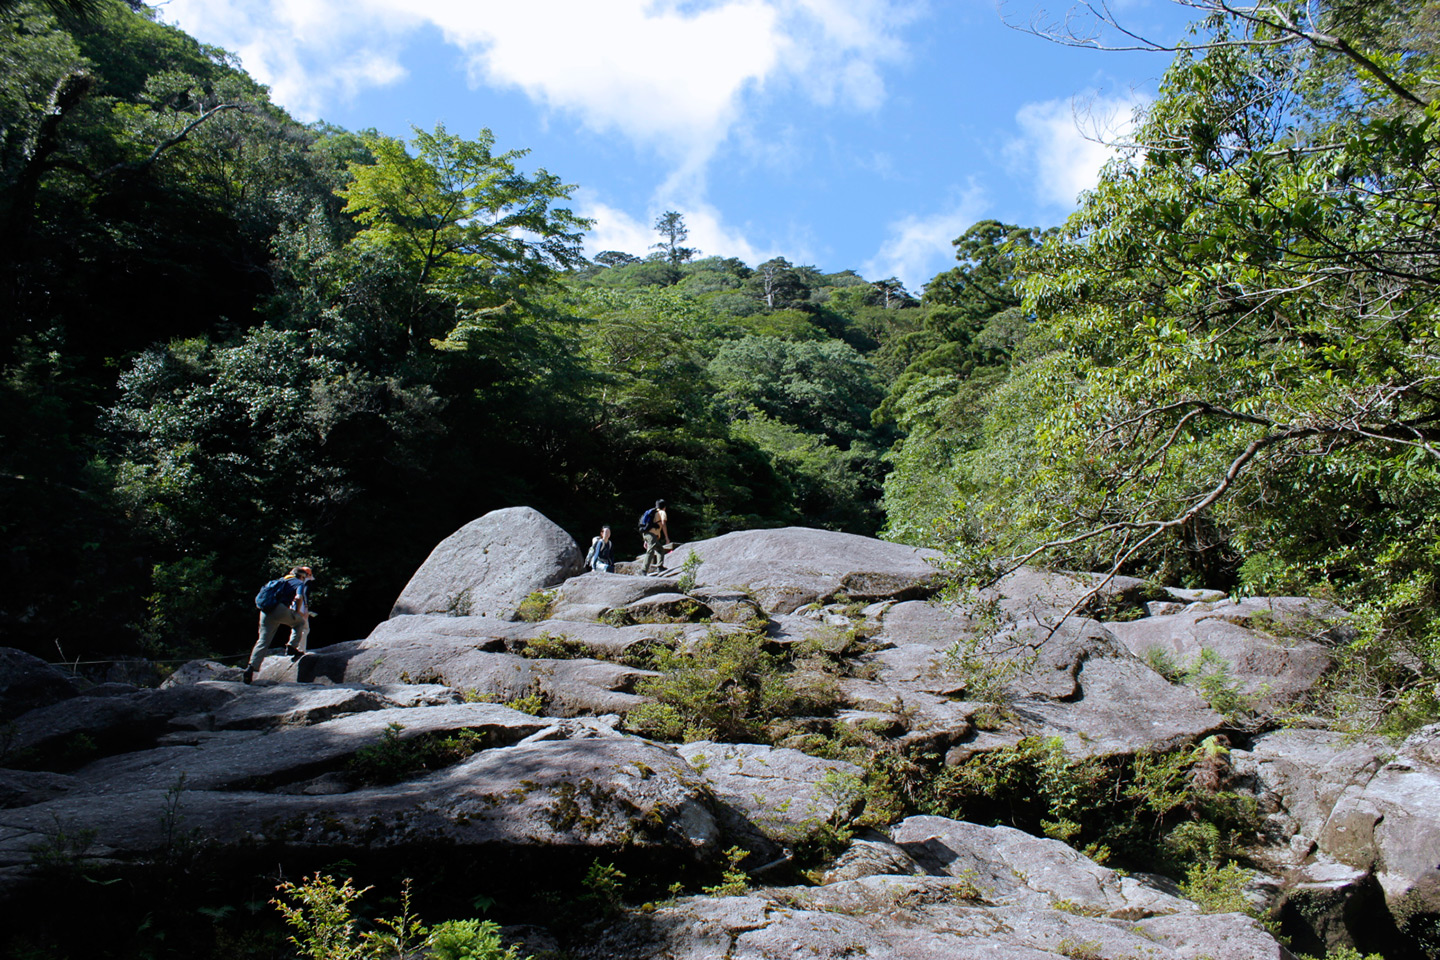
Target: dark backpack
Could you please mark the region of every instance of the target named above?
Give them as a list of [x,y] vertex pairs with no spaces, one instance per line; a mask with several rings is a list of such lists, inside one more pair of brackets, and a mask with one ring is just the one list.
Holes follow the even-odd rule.
[[288,603],[294,595],[295,591],[293,578],[287,577],[267,582],[256,595],[255,602],[258,609],[268,612],[283,603]]
[[644,511],[639,520],[638,528],[641,533],[647,532],[651,527],[655,525],[656,509],[652,507]]

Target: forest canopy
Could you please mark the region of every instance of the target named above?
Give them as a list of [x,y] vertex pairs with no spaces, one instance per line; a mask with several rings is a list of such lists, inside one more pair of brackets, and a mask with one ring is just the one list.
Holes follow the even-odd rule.
[[[1031,555],[1064,565],[1267,595],[1329,595],[1360,614],[1361,636],[1344,671],[1352,706],[1393,708],[1400,724],[1436,717],[1440,638],[1436,617],[1437,428],[1436,282],[1439,250],[1434,211],[1440,197],[1435,6],[1430,4],[1265,5],[1244,9],[1198,0],[1190,5],[1207,15],[1180,49],[1135,134],[1063,227],[1039,244],[1011,244],[1022,312],[1032,323],[994,386],[918,380],[895,404],[906,437],[886,487],[891,530],[917,543],[946,539],[963,555],[1012,563]],[[897,515],[933,519],[926,530],[896,523]],[[945,483],[925,486],[917,478],[933,469]]]

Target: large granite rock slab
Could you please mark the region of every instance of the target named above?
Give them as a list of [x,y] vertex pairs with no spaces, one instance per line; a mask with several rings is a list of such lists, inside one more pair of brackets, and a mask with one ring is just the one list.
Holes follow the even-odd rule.
[[1309,848],[1326,858],[1372,874],[1378,881],[1391,915],[1403,924],[1406,918],[1440,914],[1440,723],[1416,731],[1396,749],[1378,741],[1352,742],[1336,734],[1317,731],[1281,731],[1257,738],[1248,757],[1261,790],[1277,795],[1293,830],[1292,847]]
[[[536,639],[574,641],[592,652],[599,659],[621,660],[635,648],[656,644],[674,647],[700,638],[710,631],[730,632],[738,628],[729,624],[635,624],[619,627],[606,623],[549,619],[535,623],[507,622],[478,617],[404,616],[381,622],[365,640],[331,645],[313,655],[322,658],[319,673],[339,680],[335,670],[343,664],[344,680],[366,680],[381,661],[416,677],[426,674],[431,661],[444,655],[443,651],[459,643],[488,652],[524,652]],[[426,651],[434,644],[436,653]]]
[[1022,566],[980,592],[980,600],[995,601],[1005,614],[1014,617],[1056,618],[1068,615],[1087,616],[1104,612],[1115,613],[1128,609],[1141,609],[1144,601],[1166,593],[1151,587],[1146,582],[1133,577],[1117,576],[1106,579],[1102,574],[1051,571]]
[[1039,656],[1031,670],[1014,682],[1018,698],[1010,708],[1033,733],[1061,737],[1068,752],[1077,755],[1101,755],[1170,749],[1191,743],[1224,727],[1225,719],[1189,688],[1169,683],[1134,657],[1100,623],[1070,619],[1052,633],[1043,623],[1021,623],[1018,633],[1039,645]]
[[66,674],[37,657],[16,649],[0,647],[0,722],[7,721],[27,712],[78,695],[78,688]]
[[[228,849],[319,849],[379,851],[419,847],[521,859],[526,851],[549,862],[568,857],[567,867],[581,874],[600,852],[661,850],[679,861],[713,857],[720,838],[705,789],[688,764],[671,750],[639,739],[587,728],[590,735],[559,739],[539,739],[486,749],[450,767],[387,787],[366,787],[323,799],[301,794],[217,789],[215,778],[186,778],[177,798],[187,828],[205,837],[211,856]],[[57,824],[81,824],[95,836],[90,855],[100,861],[131,861],[154,856],[168,840],[161,812],[168,801],[163,788],[118,789],[106,789],[0,812],[0,872],[13,881]],[[132,778],[124,786],[139,787]]]
[[712,612],[708,605],[696,598],[682,593],[672,591],[660,593],[645,597],[627,605],[620,613],[628,623],[650,623],[655,624],[697,622],[711,619]]
[[28,771],[0,769],[0,808],[7,808],[25,806],[58,798],[72,789],[78,782],[72,776],[44,771]]
[[929,561],[940,558],[940,553],[849,534],[805,528],[741,531],[685,545],[682,551],[695,553],[702,562],[695,579],[700,586],[745,590],[768,613],[789,613],[806,604],[841,596],[860,601],[926,597],[940,587],[941,574]]
[[872,876],[921,876],[930,873],[901,846],[879,831],[868,827],[856,832],[848,846],[823,874],[823,883],[830,884]]
[[[957,764],[975,753],[1009,747],[1025,736],[1061,737],[1067,752],[1076,756],[1097,756],[1167,749],[1195,741],[1223,727],[1224,719],[1188,688],[1169,683],[1137,659],[1097,621],[1072,617],[1057,624],[1023,613],[991,634],[972,637],[973,623],[962,611],[901,603],[882,614],[880,638],[896,645],[858,658],[870,667],[866,679],[841,682],[848,708],[888,712],[907,727],[912,737],[930,732],[933,746],[948,749],[947,760]],[[982,711],[988,716],[983,724],[974,719]]]
[[[174,687],[209,681],[242,681],[243,673],[243,666],[228,666],[215,661],[201,659],[190,661],[182,665],[160,684],[160,689],[168,689]],[[282,653],[278,648],[267,660],[276,658]]]
[[493,511],[468,524],[437,545],[400,594],[391,611],[391,617],[409,614],[442,614],[513,619],[525,598],[534,591],[554,586],[581,572],[584,561],[574,540],[563,529],[530,507],[514,507]]
[[240,684],[208,683],[153,690],[144,690],[97,696],[78,696],[31,711],[10,722],[3,763],[27,769],[67,770],[100,756],[146,748],[174,725],[188,726],[184,718],[217,710],[240,694]]
[[705,779],[719,798],[738,810],[770,840],[792,844],[808,838],[824,825],[846,824],[860,802],[862,770],[851,763],[814,758],[795,750],[756,744],[728,744],[700,740],[677,749]]
[[1290,960],[1294,958],[1252,919],[1239,914],[1157,916],[1136,921],[1086,916],[1064,910],[991,904],[973,896],[973,884],[952,878],[875,876],[817,887],[759,889],[743,897],[687,898],[662,906],[642,918],[614,923],[598,934],[566,943],[566,954],[578,960],[624,957],[628,960],[772,960],[795,957],[837,960],[870,957],[892,960],[1053,960],[1078,957],[1143,958],[1153,960]]
[[[466,695],[502,703],[539,694],[546,712],[559,717],[626,712],[644,701],[632,692],[639,681],[653,672],[593,658],[557,659],[532,658],[504,651],[504,642],[494,638],[487,644],[477,644],[466,637],[411,636],[378,643],[363,641],[327,648],[314,655],[314,676],[336,681],[378,684],[408,683],[437,684],[464,691]],[[541,631],[525,631],[535,637]]]
[[1251,598],[1237,602],[1226,600],[1215,603],[1194,602],[1178,613],[1107,624],[1108,629],[1137,656],[1145,659],[1151,650],[1159,650],[1180,668],[1197,664],[1204,650],[1222,658],[1242,692],[1255,698],[1258,709],[1287,704],[1308,693],[1331,664],[1330,646],[1352,637],[1348,613],[1330,602],[1303,598]]
[[487,748],[517,743],[552,726],[555,721],[539,718],[496,704],[479,703],[363,712],[307,726],[280,727],[267,731],[238,731],[101,759],[73,772],[77,791],[89,794],[129,793],[168,789],[183,779],[187,789],[216,790],[274,789],[300,783],[325,773],[348,770],[351,757],[393,735],[404,743],[419,737],[470,729],[481,735]]
[[648,597],[673,591],[675,582],[651,577],[640,577],[591,572],[567,580],[557,588],[555,600],[550,610],[548,619],[567,621],[597,621],[612,611],[621,610]]
[[311,724],[355,713],[392,708],[398,706],[376,691],[349,686],[321,686],[287,684],[278,686],[250,687],[245,693],[213,712],[204,728],[221,730],[232,729],[253,729],[273,726]]
[[920,601],[906,601],[889,605],[878,611],[876,618],[880,627],[874,638],[898,646],[908,646],[933,651],[943,651],[975,634],[976,622],[960,607]]
[[1033,836],[1007,826],[988,827],[941,817],[919,816],[903,820],[890,829],[890,838],[928,872],[968,880],[979,888],[987,902],[1041,908],[1064,902],[1080,912],[1133,920],[1152,915],[1199,912],[1195,905],[1152,884],[1121,875],[1098,864],[1059,841]]

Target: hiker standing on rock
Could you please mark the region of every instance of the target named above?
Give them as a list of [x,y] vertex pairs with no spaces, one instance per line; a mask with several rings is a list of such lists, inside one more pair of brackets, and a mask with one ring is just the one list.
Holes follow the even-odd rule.
[[255,673],[259,668],[274,636],[281,626],[288,626],[291,630],[290,640],[285,649],[294,661],[305,654],[309,628],[308,587],[314,576],[310,567],[300,566],[294,568],[283,578],[266,583],[257,595],[255,604],[260,611],[258,637],[243,675],[244,683],[251,684]]
[[658,572],[665,571],[663,548],[670,540],[667,521],[666,502],[662,499],[656,501],[654,507],[646,510],[642,515],[639,524],[645,550],[640,575],[649,575],[653,563],[658,564]]
[[597,572],[611,572],[613,568],[613,543],[611,539],[612,531],[610,525],[604,525],[599,536],[592,540],[591,549],[587,559],[587,566]]

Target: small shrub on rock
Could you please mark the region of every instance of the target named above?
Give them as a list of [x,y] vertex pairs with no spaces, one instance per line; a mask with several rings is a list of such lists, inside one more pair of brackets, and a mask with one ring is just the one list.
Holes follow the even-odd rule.
[[1243,893],[1249,876],[1246,870],[1234,863],[1221,866],[1210,864],[1196,864],[1187,871],[1185,880],[1180,884],[1182,894],[1199,905],[1203,913],[1252,913],[1251,908]]
[[546,706],[545,695],[537,690],[523,696],[506,701],[503,705],[511,709],[534,716],[541,716]]
[[1061,739],[1030,737],[1021,740],[1013,749],[990,752],[959,765],[944,768],[936,778],[926,802],[927,812],[980,822],[1028,823],[1038,827],[1042,821],[1080,823],[1095,796],[1105,790],[1108,772],[1100,761],[1071,759],[1065,753]]
[[1151,646],[1146,649],[1143,658],[1147,666],[1171,683],[1178,683],[1184,678],[1184,669],[1171,651],[1159,646]]
[[653,668],[665,675],[641,681],[636,692],[653,699],[630,712],[626,723],[632,730],[657,739],[690,742],[703,739],[737,742],[773,743],[775,722],[788,717],[811,715],[833,707],[828,688],[797,681],[782,657],[764,650],[765,639],[760,633],[746,632],[724,635],[712,630],[687,649],[657,648],[653,653]]
[[1079,941],[1067,938],[1060,941],[1057,949],[1064,956],[1073,960],[1102,960],[1103,956],[1101,952],[1102,944],[1098,941]]
[[356,889],[349,877],[338,884],[332,876],[317,873],[299,885],[286,881],[275,888],[280,895],[271,901],[294,932],[286,939],[310,960],[361,960],[371,955],[357,936],[357,921],[352,912],[352,904],[371,888]]
[[919,789],[916,804],[921,812],[990,824],[1005,824],[1060,840],[1102,862],[1113,855],[1121,865],[1182,875],[1186,869],[1202,864],[1214,869],[1242,854],[1245,840],[1254,837],[1262,819],[1254,799],[1223,789],[1223,783],[1196,776],[1196,771],[1212,761],[1219,746],[1211,741],[1175,751],[1106,759],[1068,757],[1059,738],[1031,738],[1022,739],[1014,748],[977,755],[959,765],[941,768],[927,787]]
[[553,635],[545,632],[526,642],[521,652],[524,657],[535,659],[551,659],[556,660],[585,658],[591,656],[590,650],[584,643],[565,634]]
[[681,566],[682,572],[677,582],[679,592],[687,594],[694,588],[698,571],[703,562],[699,555],[690,550]]
[[1317,956],[1302,954],[1298,956],[1298,960],[1385,960],[1384,956],[1378,953],[1362,954],[1354,947],[1342,946],[1330,951],[1323,956]]
[[467,728],[452,732],[422,734],[409,738],[402,738],[403,724],[390,723],[377,742],[359,750],[351,760],[350,769],[356,779],[371,785],[385,785],[399,782],[421,772],[440,769],[470,757],[484,746],[485,733]]
[[499,925],[494,922],[471,919],[445,921],[432,928],[429,937],[429,951],[427,955],[435,960],[519,960],[517,947],[503,947],[499,932]]
[[705,894],[715,897],[742,896],[749,890],[749,875],[739,866],[749,854],[743,847],[733,846],[725,851],[726,863],[720,883],[701,889]]
[[556,599],[555,591],[538,590],[529,594],[520,604],[516,613],[516,619],[526,622],[540,622],[548,618]]
[[610,916],[619,912],[623,905],[625,873],[611,864],[602,864],[598,859],[593,861],[582,881],[582,885],[586,891],[580,898],[581,902],[592,907],[602,915]]

